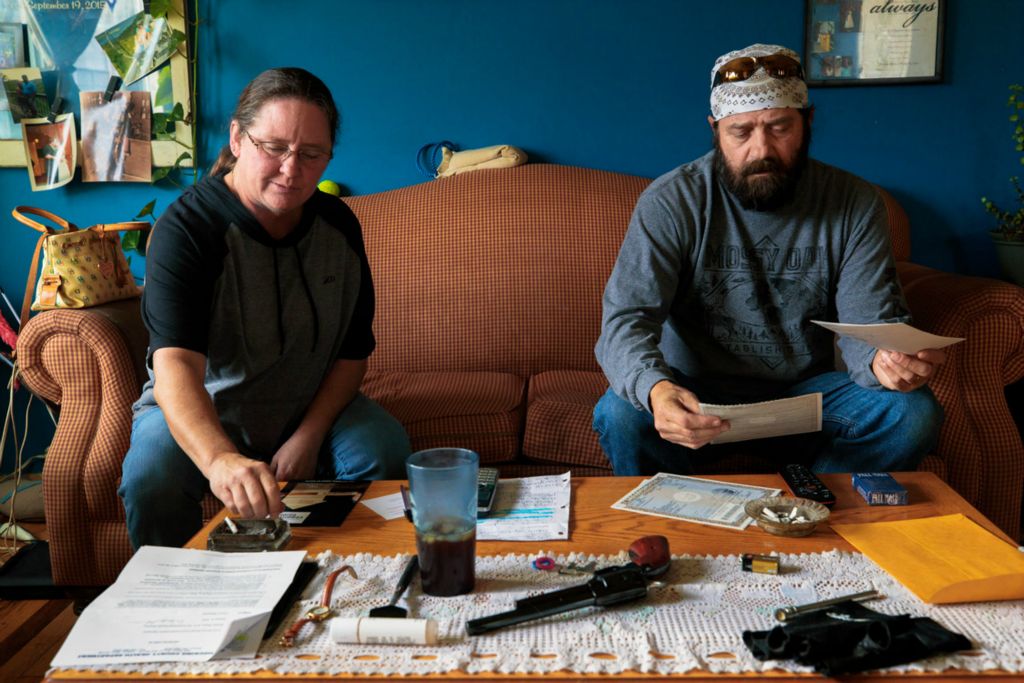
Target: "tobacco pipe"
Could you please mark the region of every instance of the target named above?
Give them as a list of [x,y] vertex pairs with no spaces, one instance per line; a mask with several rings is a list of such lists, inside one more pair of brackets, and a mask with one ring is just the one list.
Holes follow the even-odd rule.
[[663,536],[647,536],[633,541],[628,550],[631,562],[625,565],[598,570],[585,584],[518,600],[513,610],[468,621],[466,625],[468,635],[480,635],[500,628],[573,610],[591,606],[609,606],[647,597],[647,579],[663,575],[671,566],[671,556],[667,539]]

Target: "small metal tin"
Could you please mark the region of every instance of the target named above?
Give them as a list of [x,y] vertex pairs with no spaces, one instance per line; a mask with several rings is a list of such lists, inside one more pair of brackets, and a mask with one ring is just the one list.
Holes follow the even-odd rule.
[[779,571],[780,564],[778,556],[770,555],[756,555],[747,553],[742,555],[742,570],[750,572],[777,575]]

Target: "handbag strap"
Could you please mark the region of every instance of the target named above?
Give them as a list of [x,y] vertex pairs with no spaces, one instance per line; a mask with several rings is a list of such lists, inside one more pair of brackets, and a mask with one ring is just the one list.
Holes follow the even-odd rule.
[[12,211],[12,215],[16,220],[33,229],[45,234],[56,234],[56,231],[51,227],[43,224],[31,218],[25,214],[29,214],[41,217],[59,226],[68,232],[77,230],[78,227],[57,215],[43,209],[27,206],[17,206]]
[[[37,242],[31,262],[21,312],[19,331],[28,323],[35,286],[41,250],[47,236],[58,234],[58,231],[29,217],[27,214],[41,217],[63,228],[64,232],[73,232],[79,230],[77,226],[51,212],[36,207],[24,206],[17,206],[12,212],[12,216],[20,222],[42,233]],[[150,228],[150,223],[143,221],[131,221],[107,224],[99,224],[88,228],[102,235],[108,233],[120,231],[142,230]]]

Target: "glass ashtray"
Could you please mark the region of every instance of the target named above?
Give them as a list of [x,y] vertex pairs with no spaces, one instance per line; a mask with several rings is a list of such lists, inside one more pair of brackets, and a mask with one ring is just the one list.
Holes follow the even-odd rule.
[[288,522],[281,519],[232,519],[235,530],[226,521],[222,521],[210,532],[207,542],[207,549],[223,552],[251,552],[281,550],[288,544],[292,536]]

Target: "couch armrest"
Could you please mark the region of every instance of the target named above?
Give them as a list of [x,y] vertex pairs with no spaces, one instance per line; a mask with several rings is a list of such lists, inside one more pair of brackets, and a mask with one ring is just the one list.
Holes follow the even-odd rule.
[[56,432],[44,463],[43,480],[46,516],[55,583],[66,585],[100,585],[112,582],[132,551],[123,532],[114,531],[124,526],[124,515],[116,491],[120,478],[122,460],[129,444],[132,403],[139,397],[147,338],[141,324],[138,299],[86,309],[45,311],[30,319],[19,336],[16,352],[26,387],[61,408]]
[[949,348],[946,361],[930,385],[946,411],[937,454],[945,461],[950,485],[1014,539],[1019,538],[1024,467],[1024,445],[1006,401],[1004,387],[1024,377],[1024,290],[1011,284],[991,279],[950,274],[907,262],[898,262],[897,267],[916,326],[936,334],[963,337],[966,341]]

